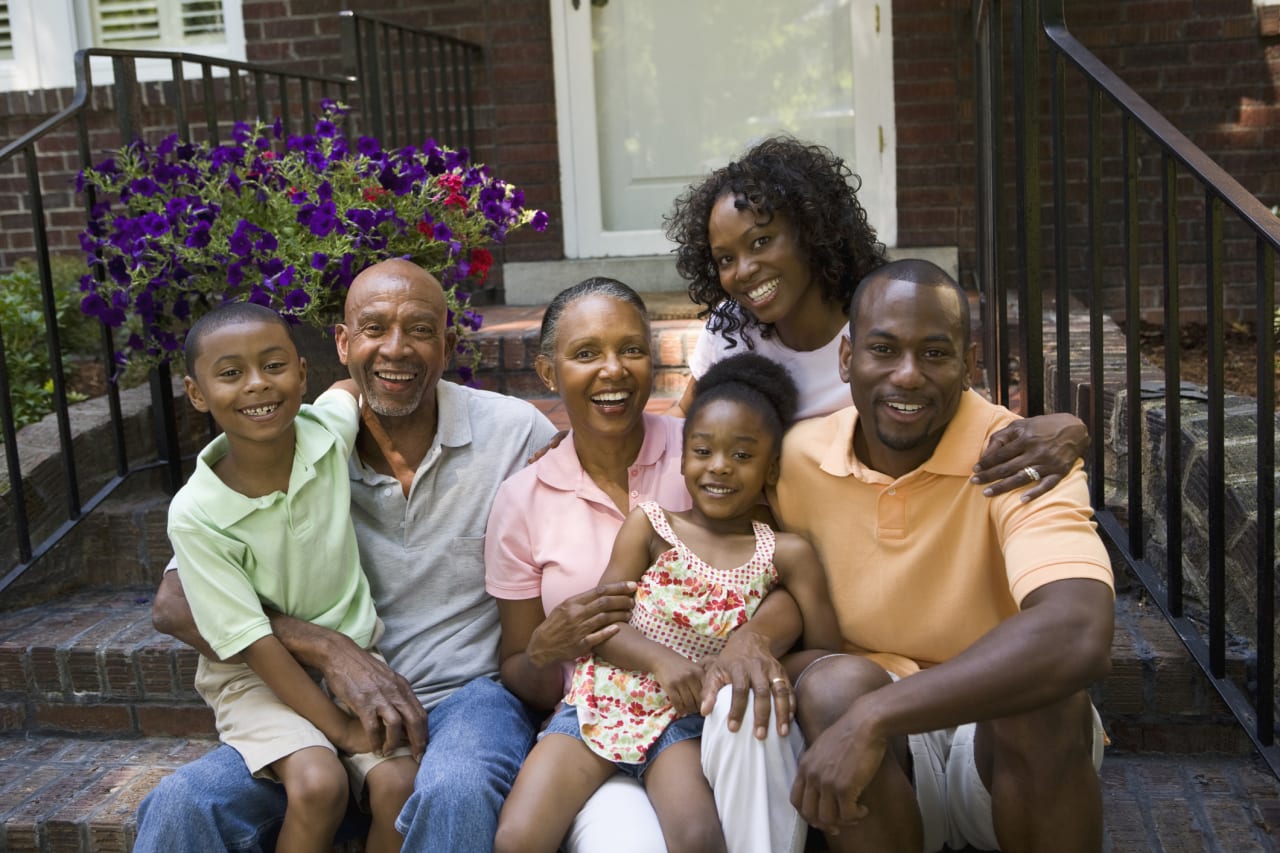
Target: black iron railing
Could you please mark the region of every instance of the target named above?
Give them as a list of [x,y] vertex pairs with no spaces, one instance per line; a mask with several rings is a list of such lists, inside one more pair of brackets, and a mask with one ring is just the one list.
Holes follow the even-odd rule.
[[419,143],[432,135],[438,142],[465,146],[474,154],[476,144],[473,79],[484,54],[478,45],[448,36],[406,27],[385,19],[344,11],[340,16],[345,74],[355,81],[365,107],[364,113],[373,135],[384,140],[405,140],[399,144]]
[[[1275,741],[1275,347],[1273,325],[1280,220],[1149,105],[1072,35],[1065,23],[1062,0],[1010,4],[1016,186],[1001,184],[1002,4],[996,0],[975,0],[979,119],[980,274],[982,281],[991,386],[1001,401],[1009,401],[1013,364],[1018,364],[1018,390],[1027,413],[1043,412],[1047,395],[1084,417],[1092,432],[1091,491],[1099,525],[1146,588],[1274,771],[1280,774],[1280,750]],[[1185,453],[1178,331],[1184,307],[1203,311],[1209,331],[1203,463],[1205,547],[1193,555],[1183,548],[1192,531],[1183,526],[1191,498],[1183,495],[1193,463]],[[1234,436],[1232,466],[1228,465],[1227,394],[1224,384],[1224,294],[1229,286],[1256,291],[1257,405],[1232,423],[1253,421],[1253,465],[1239,460],[1247,443]],[[1143,269],[1154,261],[1162,268],[1158,286],[1163,302],[1166,349],[1161,398],[1144,403],[1141,384],[1153,369],[1142,360],[1139,341]],[[1119,286],[1126,323],[1123,352],[1111,359],[1104,352],[1104,284]],[[1226,650],[1232,638],[1243,638],[1257,656],[1248,682],[1239,683],[1227,677]],[[1088,307],[1087,360],[1074,362],[1069,317],[1080,303]],[[1050,333],[1055,382],[1046,389],[1044,329],[1040,319],[1050,298],[1056,315]],[[1235,598],[1246,574],[1252,596],[1228,619],[1228,577],[1235,579]],[[1240,501],[1255,505],[1226,518],[1243,472],[1253,479]],[[1009,206],[1016,217],[1016,238],[1002,241],[1000,224]],[[1194,577],[1206,614],[1189,613],[1189,584]],[[1047,130],[1040,116],[1045,64],[1051,114]],[[1149,452],[1155,421],[1162,424],[1161,453]],[[1107,482],[1118,484],[1124,499],[1109,504]],[[1238,540],[1251,521],[1257,530],[1252,542]],[[1203,301],[1188,307],[1185,294],[1194,287]],[[1051,162],[1041,163],[1041,144],[1050,141]],[[1203,217],[1189,222],[1185,210],[1201,207]],[[1017,356],[1010,360],[1008,338],[1018,339]],[[1158,229],[1158,246],[1141,234]],[[1112,443],[1106,439],[1112,424],[1120,425]]]
[[[0,329],[0,425],[8,474],[7,491],[0,485],[4,536],[0,543],[0,593],[6,589],[133,474],[161,469],[170,494],[182,483],[182,459],[172,381],[166,364],[150,374],[154,439],[142,450],[129,438],[118,385],[108,384],[111,470],[86,474],[79,462],[63,368],[64,352],[55,312],[48,199],[51,189],[46,146],[57,137],[62,144],[70,133],[75,139],[74,165],[55,182],[68,187],[75,172],[92,164],[103,149],[119,147],[136,138],[160,138],[174,132],[186,140],[218,142],[235,121],[281,117],[286,129],[303,129],[320,99],[330,97],[346,101],[352,108],[346,131],[376,134],[388,147],[420,143],[428,136],[450,146],[475,146],[472,74],[481,52],[477,45],[346,12],[341,17],[344,76],[322,75],[186,53],[92,49],[76,53],[76,88],[70,105],[0,151],[0,170],[15,170],[24,177],[51,371],[63,510],[50,514],[48,495],[33,496],[23,475],[23,448],[17,433],[3,333]],[[136,68],[140,59],[170,63],[172,81],[139,85]],[[90,59],[109,58],[114,79],[112,85],[94,87]],[[102,327],[101,358],[109,366],[118,347],[111,330]],[[90,189],[82,197],[85,222],[96,200]],[[33,524],[33,505],[40,507],[40,523]],[[105,455],[95,446],[95,460]]]

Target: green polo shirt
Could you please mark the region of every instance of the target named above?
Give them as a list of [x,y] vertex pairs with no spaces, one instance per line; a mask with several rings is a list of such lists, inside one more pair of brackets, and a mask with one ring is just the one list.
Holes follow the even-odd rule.
[[294,458],[288,490],[252,499],[227,487],[211,469],[227,452],[226,436],[216,437],[199,455],[195,472],[169,505],[168,533],[182,572],[183,587],[199,632],[222,659],[234,655],[272,631],[262,606],[343,633],[363,647],[371,646],[377,617],[360,560],[350,516],[350,483],[347,466],[359,424],[358,402],[345,391],[327,391],[311,406],[304,405],[297,416]]

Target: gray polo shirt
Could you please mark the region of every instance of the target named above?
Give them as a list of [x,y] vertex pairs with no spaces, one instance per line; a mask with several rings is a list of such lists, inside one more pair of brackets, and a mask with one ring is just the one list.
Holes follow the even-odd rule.
[[496,602],[485,590],[484,535],[491,504],[501,481],[524,466],[529,456],[550,441],[556,429],[533,405],[517,399],[442,381],[437,386],[438,425],[436,438],[416,474],[407,500],[398,480],[365,467],[354,454],[351,460],[351,512],[361,557],[377,610],[387,629],[378,646],[393,668],[407,679],[425,707],[430,708],[475,677],[497,677],[500,630]]

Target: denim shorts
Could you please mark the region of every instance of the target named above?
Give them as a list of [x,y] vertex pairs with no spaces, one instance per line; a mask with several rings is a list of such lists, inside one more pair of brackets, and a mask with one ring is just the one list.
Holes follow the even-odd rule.
[[[638,763],[612,762],[623,773],[637,779],[641,778],[645,771],[662,751],[671,746],[682,741],[701,737],[705,718],[700,715],[691,715],[676,719],[669,725],[649,749],[646,761]],[[539,740],[548,734],[556,733],[570,736],[582,740],[576,708],[568,704],[563,704],[560,709],[552,716],[545,729],[539,736]]]

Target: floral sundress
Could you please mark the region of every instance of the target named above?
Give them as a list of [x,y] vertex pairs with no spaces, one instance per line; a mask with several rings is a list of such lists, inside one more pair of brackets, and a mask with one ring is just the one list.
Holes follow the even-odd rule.
[[[773,562],[775,539],[773,530],[761,522],[752,522],[756,541],[754,555],[744,565],[728,570],[713,568],[695,555],[674,533],[662,508],[654,501],[640,504],[656,533],[671,546],[645,571],[638,584],[630,624],[648,638],[694,661],[721,651],[732,631],[747,621],[765,596],[779,580]],[[658,682],[649,673],[623,669],[593,655],[578,659],[566,703],[576,706],[582,738],[595,753],[617,763],[643,763],[650,748],[678,714]]]

